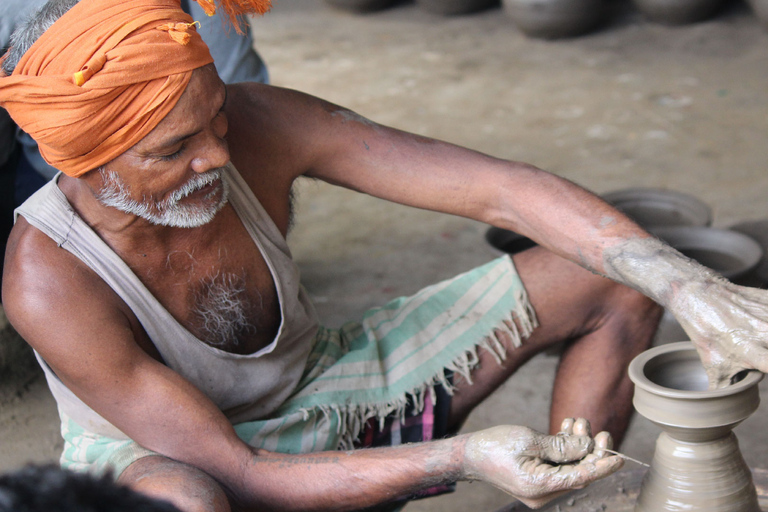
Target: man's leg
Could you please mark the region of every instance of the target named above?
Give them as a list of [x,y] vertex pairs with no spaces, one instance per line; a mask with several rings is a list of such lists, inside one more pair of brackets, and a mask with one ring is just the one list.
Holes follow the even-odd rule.
[[136,491],[156,499],[160,499],[173,503],[181,512],[231,512],[229,501],[223,489],[214,479],[204,472],[192,466],[160,456],[148,456],[140,459],[130,465],[119,477],[118,483],[128,486]]
[[474,407],[487,397],[523,364],[535,355],[561,342],[567,343],[556,374],[550,414],[550,432],[556,433],[565,417],[583,417],[589,419],[595,432],[605,430],[610,432],[617,444],[621,441],[632,413],[631,401],[633,386],[627,375],[627,366],[632,359],[651,345],[662,311],[660,307],[637,292],[594,274],[539,247],[518,254],[513,259],[538,318],[540,325],[519,349],[502,333],[498,333],[507,348],[507,359],[499,366],[488,353],[480,353],[480,366],[472,372],[473,385],[460,380],[456,382],[457,389],[452,401],[450,420],[452,428],[459,428]]

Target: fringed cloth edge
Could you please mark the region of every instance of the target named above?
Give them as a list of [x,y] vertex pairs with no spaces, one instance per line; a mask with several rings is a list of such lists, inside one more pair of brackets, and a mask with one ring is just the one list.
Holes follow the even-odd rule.
[[[326,402],[303,406],[296,405],[323,391],[319,387],[313,389],[312,382],[293,399],[289,400],[289,405],[279,411],[279,415],[300,413],[303,421],[310,423],[329,423],[333,425],[338,443],[327,445],[323,449],[351,449],[369,420],[376,419],[382,429],[386,418],[393,415],[404,422],[407,408],[417,414],[423,411],[425,400],[429,399],[435,404],[435,386],[440,385],[452,396],[456,386],[446,377],[446,371],[462,377],[467,383],[472,384],[472,372],[479,363],[478,353],[480,349],[489,352],[498,364],[502,364],[508,354],[500,336],[507,336],[515,348],[519,347],[538,325],[536,314],[509,256],[505,256],[484,266],[450,280],[448,286],[434,285],[439,289],[436,293],[444,293],[456,280],[475,279],[472,275],[479,272],[484,274],[482,278],[489,281],[487,288],[506,295],[486,311],[484,316],[496,317],[490,327],[486,327],[485,334],[464,342],[464,346],[455,357],[443,362],[416,385],[399,391],[385,400],[370,400],[358,401],[348,396]],[[500,304],[511,304],[502,315],[494,314]],[[371,324],[377,313],[367,314],[363,324]],[[397,303],[397,313],[408,308],[407,304]],[[503,267],[504,280],[494,275]],[[483,297],[492,296],[494,292],[482,291]],[[430,286],[418,295],[429,295]],[[440,354],[450,346],[438,351],[436,358],[440,360]],[[339,378],[350,378],[340,372]],[[390,391],[398,385],[387,386]],[[478,323],[483,323],[483,319],[478,317]],[[324,374],[322,378],[329,378]]]
[[[450,395],[456,388],[446,376],[446,370],[471,383],[471,373],[478,365],[480,349],[489,352],[499,365],[506,359],[506,350],[500,336],[508,336],[517,348],[538,325],[535,313],[509,256],[505,256],[484,266],[423,290],[412,297],[400,299],[367,313],[363,321],[332,330],[321,329],[315,339],[315,346],[303,378],[293,396],[268,419],[237,423],[234,428],[240,438],[251,446],[281,453],[304,453],[352,448],[370,419],[376,419],[381,426],[391,414],[404,421],[407,408],[417,414],[422,413],[427,399],[435,403],[435,387],[441,385]],[[61,461],[65,468],[102,474],[109,469],[116,479],[126,467],[140,458],[155,454],[130,440],[117,440],[91,434],[62,414],[62,433],[65,443]]]
[[517,311],[481,341],[445,366],[443,370],[433,375],[431,379],[417,388],[405,393],[395,400],[383,403],[365,404],[344,404],[322,405],[299,409],[305,422],[318,413],[326,417],[335,416],[338,427],[336,433],[340,437],[337,449],[342,450],[353,449],[355,442],[370,419],[376,418],[382,430],[387,417],[396,416],[401,423],[405,423],[406,411],[411,403],[414,416],[424,410],[425,399],[430,399],[433,406],[436,402],[435,386],[441,385],[451,397],[457,387],[447,377],[447,372],[459,375],[468,383],[472,384],[471,373],[479,364],[478,350],[482,348],[492,355],[497,364],[501,365],[507,356],[507,352],[499,336],[499,331],[509,335],[515,348],[522,346],[522,340],[530,336],[533,330],[538,324],[533,308],[526,299],[523,313]]

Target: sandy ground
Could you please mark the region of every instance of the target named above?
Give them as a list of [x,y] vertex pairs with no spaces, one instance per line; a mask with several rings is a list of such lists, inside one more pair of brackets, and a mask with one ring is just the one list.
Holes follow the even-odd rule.
[[[668,27],[646,22],[626,1],[612,0],[610,23],[590,35],[562,41],[530,40],[519,32],[499,7],[471,16],[444,18],[431,15],[408,3],[374,14],[358,16],[332,9],[319,0],[278,0],[272,13],[254,23],[257,47],[269,65],[273,83],[309,92],[350,108],[384,124],[465,145],[496,156],[526,161],[557,173],[600,193],[631,186],[653,186],[690,192],[712,205],[716,226],[727,226],[741,220],[767,218],[768,126],[768,35],[742,2],[729,3],[713,20],[681,27]],[[487,225],[403,207],[320,183],[303,182],[299,185],[297,225],[289,240],[309,290],[327,324],[334,325],[392,297],[413,292],[423,286],[488,260],[496,254],[482,239]],[[29,462],[56,460],[60,446],[55,406],[40,375],[30,364],[29,354],[18,356],[18,342],[5,327],[2,332],[0,391],[0,472]],[[532,361],[471,416],[467,431],[505,422],[525,424],[543,431],[556,358],[541,356]],[[495,510],[511,500],[483,484],[460,484],[458,494],[410,504],[407,511]],[[750,466],[768,468],[768,445],[761,432],[768,413],[763,407],[737,430]],[[658,430],[642,418],[635,418],[623,449],[630,455],[649,462]]]

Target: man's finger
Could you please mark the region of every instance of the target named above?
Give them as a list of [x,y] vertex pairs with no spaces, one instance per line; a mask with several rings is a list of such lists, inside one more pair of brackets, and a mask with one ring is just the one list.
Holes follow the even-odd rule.
[[705,369],[709,382],[709,389],[711,390],[723,388],[730,386],[732,377],[744,369],[742,368],[735,368],[732,364],[725,367],[721,365],[706,365]]
[[560,433],[569,435],[573,434],[573,427],[575,422],[575,418],[566,418],[562,421],[560,429]]
[[594,436],[594,453],[597,457],[601,458],[606,455],[605,449],[609,450],[613,449],[613,440],[611,435],[607,431],[603,431]]
[[619,470],[623,466],[624,461],[621,457],[615,456],[609,456],[590,462],[583,462],[555,467],[553,472],[549,473],[551,477],[548,488],[552,492],[582,488]]
[[581,436],[592,436],[591,430],[591,426],[588,420],[584,418],[577,418],[573,426],[573,434]]

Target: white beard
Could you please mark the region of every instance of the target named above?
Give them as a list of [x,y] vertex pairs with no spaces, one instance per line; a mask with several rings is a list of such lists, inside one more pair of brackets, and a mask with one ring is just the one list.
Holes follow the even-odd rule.
[[157,225],[182,228],[192,228],[204,225],[211,221],[227,202],[229,190],[228,183],[222,179],[220,187],[212,191],[204,198],[205,202],[221,190],[221,196],[216,203],[208,205],[185,205],[180,203],[184,198],[221,178],[222,174],[222,168],[212,170],[202,174],[197,174],[181,187],[171,193],[170,197],[162,201],[154,201],[145,197],[140,202],[131,198],[128,188],[117,173],[101,168],[100,172],[104,180],[103,188],[97,193],[96,197],[103,205],[115,208],[125,213],[135,215]]

